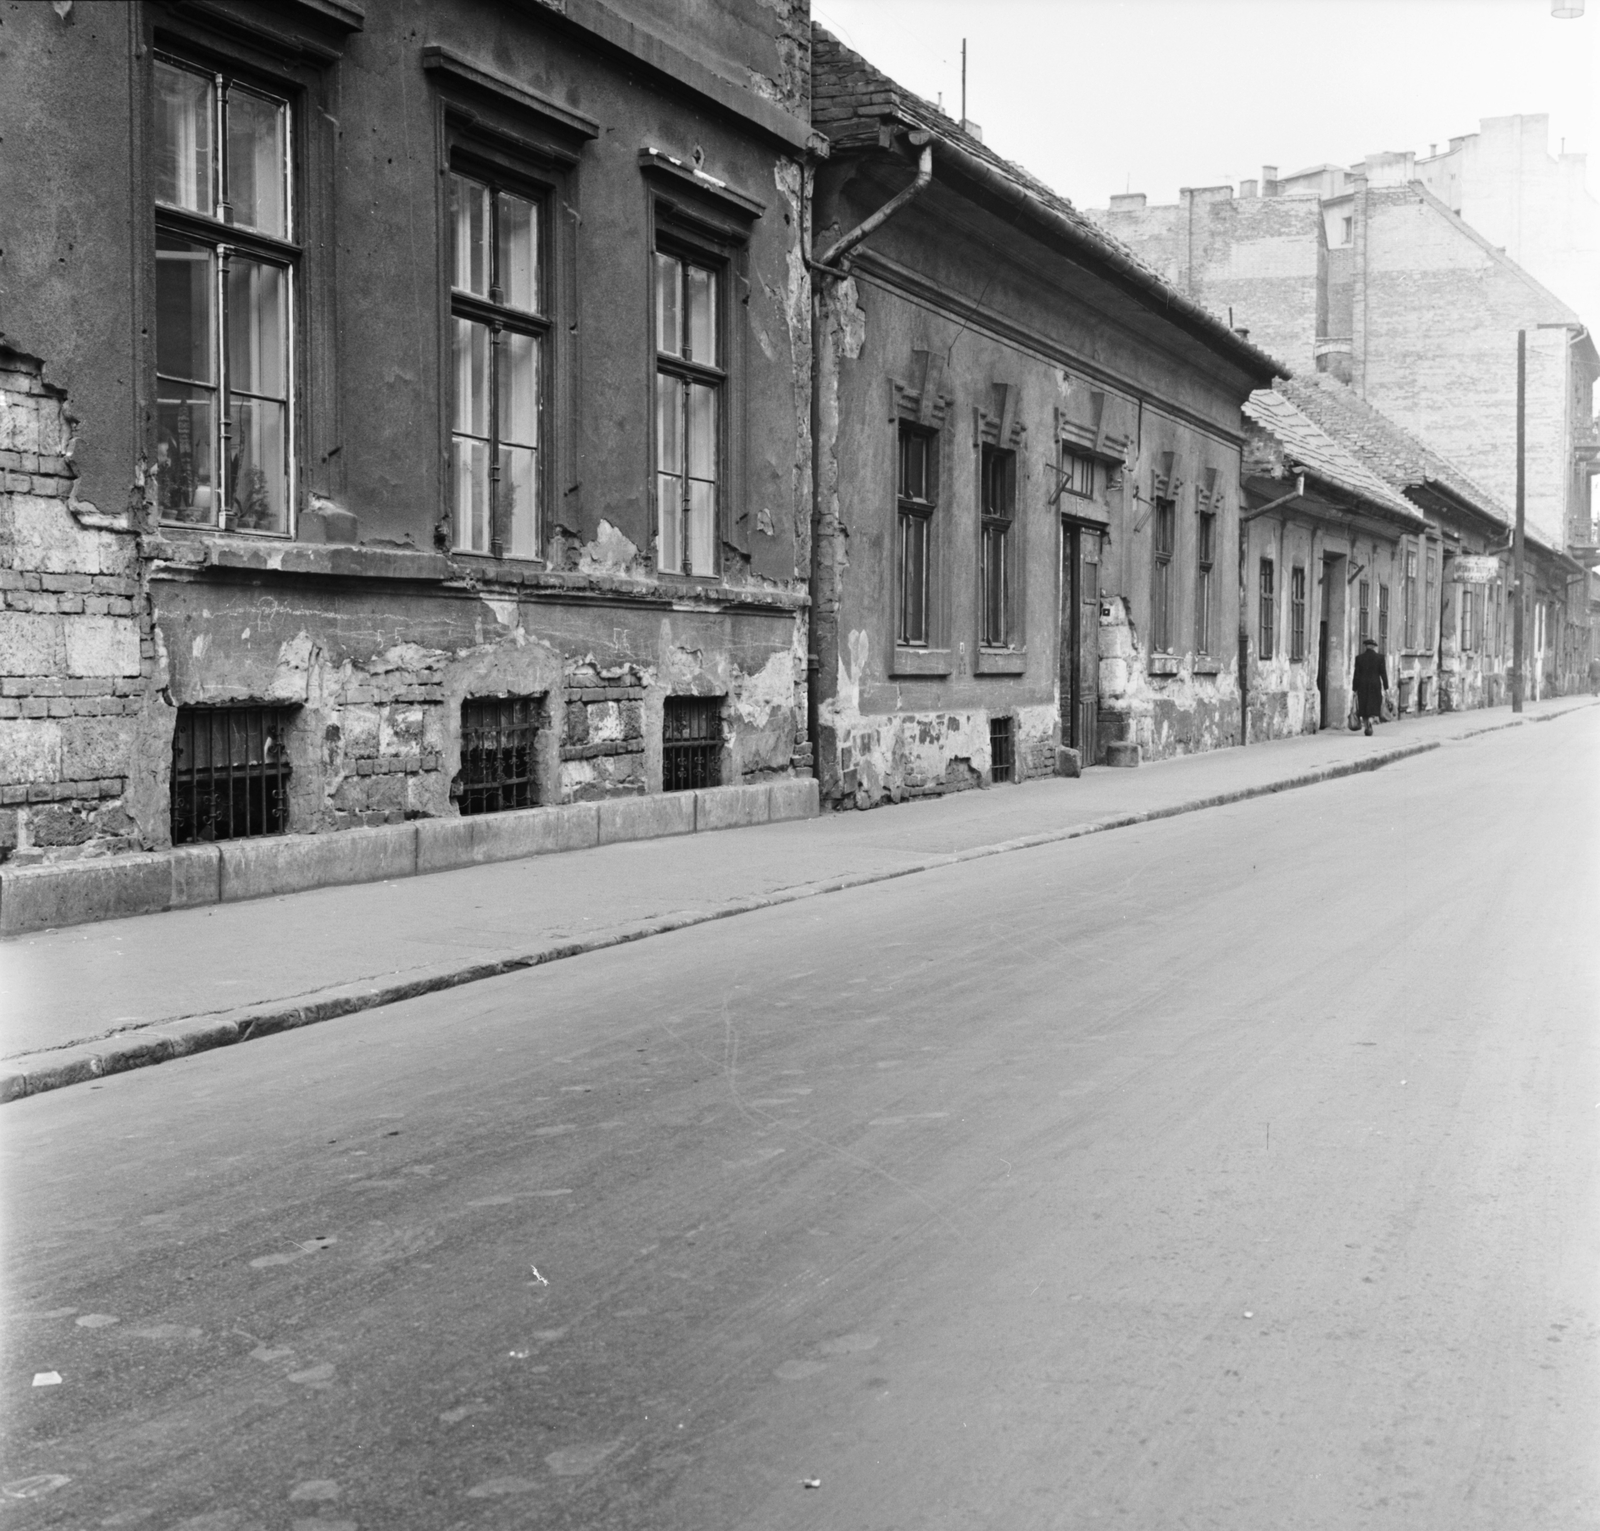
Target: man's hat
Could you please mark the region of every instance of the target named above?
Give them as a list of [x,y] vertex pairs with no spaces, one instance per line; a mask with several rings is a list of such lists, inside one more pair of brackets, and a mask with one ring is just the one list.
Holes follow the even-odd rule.
[[1363,640],[1364,645],[1376,648],[1376,639],[1369,636]]

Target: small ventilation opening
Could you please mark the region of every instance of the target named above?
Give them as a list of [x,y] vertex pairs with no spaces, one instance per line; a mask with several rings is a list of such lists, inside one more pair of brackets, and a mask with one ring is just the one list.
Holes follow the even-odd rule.
[[171,785],[171,832],[174,845],[281,834],[287,830],[290,768],[285,742],[289,709],[262,707],[179,707],[174,737]]
[[989,725],[991,756],[991,778],[993,782],[1010,782],[1014,780],[1013,719],[1009,717],[991,717]]
[[459,813],[473,815],[537,806],[536,743],[544,712],[542,697],[474,698],[462,703],[461,770],[456,783]]
[[664,700],[662,772],[663,791],[679,791],[720,785],[722,745],[721,730],[722,697],[669,697]]

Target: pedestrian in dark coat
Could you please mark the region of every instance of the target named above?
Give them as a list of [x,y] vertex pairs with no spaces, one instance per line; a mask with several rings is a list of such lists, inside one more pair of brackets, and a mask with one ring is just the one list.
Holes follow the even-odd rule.
[[1365,735],[1371,736],[1373,721],[1381,717],[1384,698],[1388,689],[1386,663],[1377,650],[1376,641],[1370,637],[1365,639],[1363,648],[1355,662],[1353,680],[1357,712],[1363,723]]

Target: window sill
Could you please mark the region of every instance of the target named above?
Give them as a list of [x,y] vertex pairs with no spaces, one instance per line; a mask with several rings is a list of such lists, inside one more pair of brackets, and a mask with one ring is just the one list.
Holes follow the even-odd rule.
[[1156,653],[1148,656],[1147,667],[1147,674],[1152,677],[1170,677],[1180,674],[1181,662],[1177,655],[1166,653]]
[[897,646],[894,651],[891,677],[947,677],[951,672],[951,657],[949,649],[916,648]]
[[1027,652],[1025,648],[1005,649],[991,649],[979,648],[976,656],[975,673],[979,675],[1021,675],[1025,673],[1027,664]]
[[1214,675],[1222,672],[1223,666],[1220,660],[1210,656],[1200,655],[1195,657],[1192,668],[1195,675]]

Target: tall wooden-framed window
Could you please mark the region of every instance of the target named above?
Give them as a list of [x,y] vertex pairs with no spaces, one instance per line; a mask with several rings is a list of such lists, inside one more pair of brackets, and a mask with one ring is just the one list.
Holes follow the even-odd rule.
[[931,617],[931,563],[933,520],[937,502],[937,435],[904,421],[898,425],[897,454],[897,540],[899,583],[898,639],[904,645],[923,648],[930,643]]
[[1210,655],[1214,652],[1215,632],[1215,561],[1216,513],[1201,511],[1196,516],[1196,562],[1194,647],[1197,654]]
[[1402,575],[1402,643],[1406,650],[1415,650],[1418,644],[1418,552],[1415,546],[1407,544],[1403,552]]
[[543,497],[542,446],[547,338],[543,198],[529,185],[508,186],[499,174],[480,173],[469,164],[448,173],[449,224],[451,240],[450,302],[452,347],[451,478],[453,543],[458,551],[537,560],[543,553]]
[[1438,632],[1439,552],[1436,544],[1430,543],[1427,552],[1425,570],[1424,617],[1423,622],[1425,647],[1432,650],[1437,644]]
[[991,647],[1004,647],[1011,643],[1013,627],[1013,583],[1016,453],[984,444],[980,456],[981,514],[981,578],[982,644]]
[[268,534],[290,535],[295,497],[295,285],[301,261],[294,204],[292,111],[288,98],[165,53],[153,60],[156,265],[156,494],[162,521]]
[[1391,601],[1390,602],[1390,585],[1380,582],[1378,589],[1378,622],[1377,639],[1379,652],[1386,656],[1388,651]]
[[1170,653],[1173,648],[1173,565],[1176,523],[1175,503],[1170,499],[1156,498],[1152,515],[1153,547],[1151,602],[1151,643],[1153,652]]
[[653,284],[657,361],[655,382],[658,567],[663,572],[710,576],[717,572],[720,484],[722,479],[724,394],[727,375],[723,361],[721,266],[671,246],[653,252]]
[[1362,578],[1358,585],[1358,640],[1363,641],[1371,634],[1371,581]]
[[1304,566],[1296,565],[1291,568],[1290,602],[1291,606],[1290,659],[1292,663],[1303,663],[1306,656],[1306,630],[1307,574]]
[[1263,558],[1259,560],[1258,579],[1258,657],[1262,662],[1271,659],[1275,651],[1276,605],[1275,582],[1275,564],[1272,558]]

